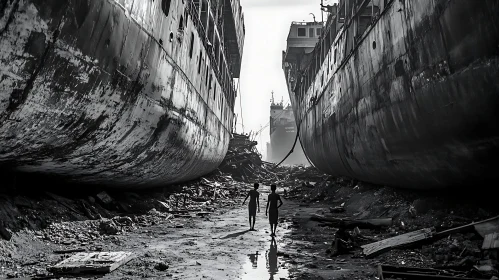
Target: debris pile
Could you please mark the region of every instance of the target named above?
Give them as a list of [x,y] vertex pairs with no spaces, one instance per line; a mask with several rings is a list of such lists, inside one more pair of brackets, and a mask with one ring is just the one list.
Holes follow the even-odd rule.
[[259,153],[256,148],[258,142],[250,140],[249,136],[237,134],[233,134],[229,144],[228,151],[224,160],[219,168],[220,172],[231,174],[234,179],[245,182],[252,182],[268,178],[272,172],[270,170],[272,166],[270,163],[263,162]]
[[377,263],[382,263],[383,268],[378,269],[380,279],[410,279],[401,276],[405,275],[414,279],[428,279],[428,275],[444,275],[450,277],[444,279],[460,279],[465,276],[471,279],[494,279],[498,276],[499,228],[499,217],[489,218],[495,214],[484,209],[463,197],[450,198],[448,194],[430,193],[424,194],[368,184],[345,178],[336,178],[318,175],[315,180],[310,178],[295,179],[295,183],[289,185],[285,198],[300,200],[303,206],[313,203],[323,204],[323,209],[309,216],[308,219],[316,222],[315,226],[320,233],[332,228],[331,234],[324,234],[322,239],[329,244],[323,248],[326,256],[331,258],[372,259]]
[[280,184],[286,186],[301,184],[302,181],[313,182],[322,181],[329,177],[313,167],[297,166],[276,166],[276,164],[263,161],[256,147],[258,143],[249,139],[248,135],[234,134],[231,139],[226,157],[219,168],[220,172],[231,175],[235,180],[249,183],[258,182],[263,183],[268,185],[273,184]]

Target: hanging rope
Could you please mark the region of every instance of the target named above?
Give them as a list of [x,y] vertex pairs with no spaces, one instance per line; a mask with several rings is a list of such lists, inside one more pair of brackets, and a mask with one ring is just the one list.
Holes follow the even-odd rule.
[[311,166],[315,167],[312,163],[309,158],[305,152],[304,148],[303,150],[303,145],[301,141],[301,139],[299,139],[301,147],[302,147],[304,154],[307,160]]
[[300,127],[302,122],[300,120],[300,123],[297,128],[297,132],[295,140],[293,145],[291,149],[288,154],[287,154],[283,160],[273,167],[274,170],[276,168],[285,161],[294,151],[294,149],[299,138],[300,131]]
[[243,118],[242,101],[242,96],[240,88],[240,79],[238,79],[237,92],[239,93],[240,105],[240,110],[241,116],[240,114],[241,119],[242,129],[243,135],[244,133],[244,122]]

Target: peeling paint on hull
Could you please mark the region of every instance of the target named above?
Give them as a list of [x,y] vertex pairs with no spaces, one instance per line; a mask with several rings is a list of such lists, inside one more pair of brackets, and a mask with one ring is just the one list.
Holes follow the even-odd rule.
[[[0,164],[22,171],[60,175],[79,183],[105,184],[112,187],[131,188],[144,188],[193,179],[213,171],[221,162],[227,150],[233,116],[231,105],[223,100],[224,93],[216,77],[212,83],[220,90],[216,93],[208,87],[203,77],[210,68],[203,64],[203,71],[198,72],[199,56],[189,57],[188,48],[190,36],[171,40],[170,34],[175,33],[181,13],[171,13],[167,18],[161,11],[161,1],[101,0],[0,0]],[[185,26],[185,33],[200,38],[190,19]],[[203,45],[196,41],[194,47],[205,51]]]
[[[342,175],[373,183],[405,188],[422,189],[480,185],[489,180],[497,181],[499,177],[499,42],[499,1],[443,0],[428,1],[394,1],[363,36],[359,45],[350,52],[345,51],[346,32],[338,36],[309,88],[302,99],[297,97],[293,81],[299,79],[289,69],[285,69],[297,123],[301,122],[300,133],[302,144],[307,155],[315,166],[331,175]],[[321,85],[321,75],[325,75],[325,84]],[[339,56],[335,64],[333,56],[336,52]]]

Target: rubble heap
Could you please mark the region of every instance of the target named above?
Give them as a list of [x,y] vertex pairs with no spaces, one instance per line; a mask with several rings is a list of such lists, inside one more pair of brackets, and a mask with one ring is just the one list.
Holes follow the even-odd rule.
[[261,155],[256,148],[258,142],[250,140],[250,136],[238,134],[233,134],[229,146],[227,154],[219,169],[221,173],[229,174],[236,180],[249,183],[258,182],[263,183],[268,185],[273,184],[279,184],[285,186],[289,186],[299,184],[303,181],[314,182],[318,180],[323,181],[329,177],[313,167],[298,166],[276,166],[276,164],[263,161]]
[[234,134],[230,141],[228,151],[226,156],[219,168],[220,172],[231,174],[234,179],[245,182],[255,182],[259,181],[280,180],[272,170],[273,164],[261,160],[261,153],[260,155],[256,148],[258,142],[250,140],[249,136],[238,134]]

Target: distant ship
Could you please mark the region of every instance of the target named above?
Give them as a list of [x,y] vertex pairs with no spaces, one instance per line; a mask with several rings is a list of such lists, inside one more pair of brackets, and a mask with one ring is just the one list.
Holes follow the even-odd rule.
[[300,141],[297,141],[292,153],[286,158],[288,154],[293,147],[296,138],[297,130],[294,114],[291,106],[284,106],[282,101],[279,103],[274,100],[273,93],[270,108],[270,141],[267,145],[267,162],[278,163],[282,161],[281,165],[309,165],[309,164],[301,146]]
[[236,93],[232,79],[239,78],[245,33],[243,13],[238,0],[187,0],[183,1],[157,0],[56,0],[52,1],[18,0],[0,0],[0,162],[2,169],[57,175],[75,182],[97,184],[125,188],[145,188],[194,179],[212,171],[220,164],[226,154],[233,125],[233,110]]
[[327,23],[292,23],[288,38],[287,49],[283,54],[283,68],[304,151],[314,166],[332,175],[348,176],[359,180],[396,187],[423,189],[466,186],[476,186],[499,180],[499,52],[499,0],[462,0],[406,1],[383,0],[365,1],[340,0],[338,4],[323,7],[328,13]]

